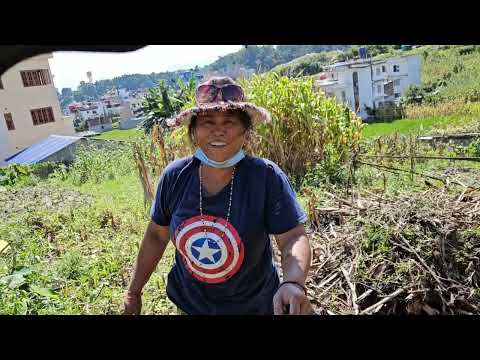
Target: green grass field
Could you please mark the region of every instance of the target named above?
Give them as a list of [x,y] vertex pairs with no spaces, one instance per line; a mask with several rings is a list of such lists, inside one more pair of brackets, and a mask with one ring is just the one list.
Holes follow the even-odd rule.
[[113,140],[126,141],[138,139],[142,137],[143,137],[143,130],[135,128],[131,129],[125,130],[118,129],[116,129],[106,132],[105,132],[95,137],[95,138],[99,139],[108,140]]
[[466,126],[476,121],[478,122],[478,118],[474,117],[455,114],[444,116],[414,119],[402,119],[384,123],[375,123],[365,124],[363,131],[363,135],[364,139],[370,139],[380,136],[391,135],[395,133],[399,133],[404,135],[411,134],[424,134],[436,130],[441,131],[447,129],[465,125]]

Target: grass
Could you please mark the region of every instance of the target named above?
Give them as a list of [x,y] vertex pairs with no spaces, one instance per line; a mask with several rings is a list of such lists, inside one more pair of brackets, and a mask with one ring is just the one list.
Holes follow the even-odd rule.
[[406,135],[409,134],[424,134],[435,129],[442,129],[462,125],[473,122],[478,119],[474,117],[464,116],[456,114],[451,115],[412,119],[401,119],[386,123],[375,123],[365,124],[362,134],[364,139],[368,139],[380,136],[391,135],[398,133]]
[[97,136],[95,136],[95,138],[100,139],[107,140],[128,141],[142,138],[144,133],[143,134],[143,130],[135,128],[124,130],[120,129],[116,129],[106,132],[103,133]]

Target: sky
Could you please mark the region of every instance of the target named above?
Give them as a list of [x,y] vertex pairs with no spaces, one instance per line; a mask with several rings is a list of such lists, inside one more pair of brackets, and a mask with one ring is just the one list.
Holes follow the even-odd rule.
[[91,71],[94,82],[99,80],[108,79],[126,74],[149,74],[153,72],[173,71],[207,65],[215,61],[220,57],[240,50],[243,45],[151,45],[136,51],[127,53],[54,52],[53,58],[49,60],[55,86],[60,92],[63,87],[69,87],[75,90],[81,81],[87,81],[87,71]]

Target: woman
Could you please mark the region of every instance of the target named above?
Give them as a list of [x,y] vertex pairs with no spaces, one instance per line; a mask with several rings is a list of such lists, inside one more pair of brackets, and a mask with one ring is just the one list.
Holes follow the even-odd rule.
[[[174,161],[166,167],[161,177],[151,211],[151,219],[141,245],[132,279],[124,300],[125,314],[140,314],[142,289],[159,262],[170,239],[176,247],[175,263],[168,276],[167,295],[183,314],[306,314],[312,310],[306,296],[305,283],[311,260],[311,251],[304,227],[306,216],[297,201],[293,190],[286,176],[278,166],[269,160],[246,156],[242,150],[254,122],[269,121],[270,117],[266,110],[245,102],[243,90],[229,78],[213,78],[199,86],[196,91],[197,107],[185,111],[167,122],[171,126],[186,125],[197,150],[195,155]],[[273,234],[282,255],[283,280],[281,284],[273,260],[272,247],[269,234]]]

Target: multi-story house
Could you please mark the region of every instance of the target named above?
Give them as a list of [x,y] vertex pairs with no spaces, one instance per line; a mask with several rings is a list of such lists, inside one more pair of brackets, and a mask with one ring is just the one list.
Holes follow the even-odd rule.
[[333,64],[325,68],[324,72],[320,74],[315,82],[315,86],[321,89],[329,96],[334,96],[362,118],[368,118],[367,108],[376,108],[381,107],[389,103],[398,104],[406,89],[411,85],[421,83],[421,58],[417,55],[411,55],[379,60],[374,60],[365,58]]
[[50,135],[71,135],[75,133],[73,125],[73,117],[63,115],[60,108],[56,90],[53,83],[48,59],[52,57],[52,54],[44,54],[28,59],[17,64],[1,75],[0,82],[0,166],[5,165],[5,159],[17,153]]

